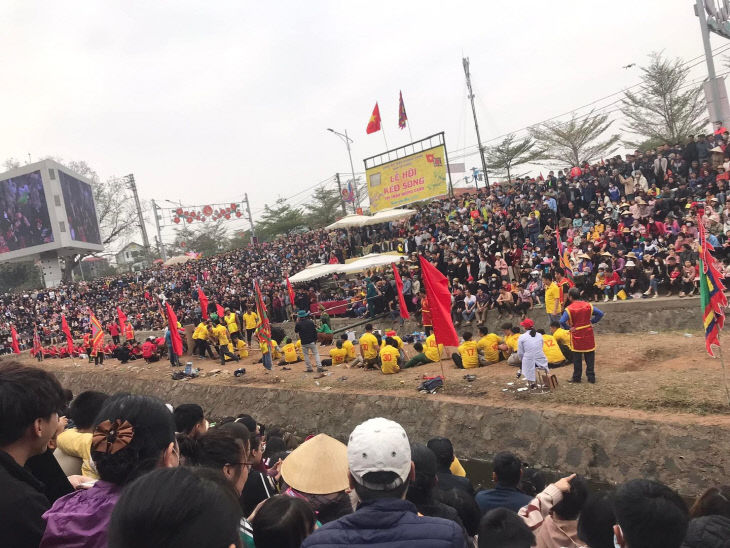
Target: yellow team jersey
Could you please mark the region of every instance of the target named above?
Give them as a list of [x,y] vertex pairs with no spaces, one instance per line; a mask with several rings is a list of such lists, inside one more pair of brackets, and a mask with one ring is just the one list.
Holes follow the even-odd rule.
[[224,317],[225,322],[227,325],[228,329],[231,334],[235,333],[239,331],[237,320],[235,313],[232,312]]
[[512,334],[505,337],[504,342],[509,348],[512,352],[517,352],[518,341],[520,334]]
[[349,340],[345,340],[347,341],[343,341],[343,343],[342,347],[347,353],[346,360],[350,360],[354,359],[356,355],[355,353],[355,349],[353,343]]
[[555,338],[551,335],[543,335],[543,351],[549,363],[557,363],[565,361],[565,357],[559,347]]
[[557,328],[552,335],[557,342],[564,345],[572,351],[572,345],[571,336],[569,331],[562,328]]
[[435,338],[433,334],[427,337],[426,342],[424,346],[424,353],[428,359],[434,362],[438,362],[443,352],[444,347],[442,343],[437,345]]
[[499,352],[498,345],[502,342],[502,338],[493,333],[489,333],[481,338],[477,343],[477,348],[488,362],[499,362]]
[[[545,309],[548,314],[552,314],[556,313],[558,314],[562,313],[562,303],[560,300],[560,289],[558,285],[554,282],[552,282],[545,291]],[[553,312],[555,311],[556,302],[557,300],[557,312]]]
[[465,341],[462,345],[458,347],[458,351],[462,359],[463,368],[475,368],[479,366],[479,361],[478,357],[477,344],[475,341]]
[[[234,351],[235,351],[233,343],[229,341],[225,346],[227,347],[229,352],[233,355]],[[224,361],[229,361],[234,358],[232,358],[227,355],[224,356]]]
[[256,328],[259,319],[257,313],[253,312],[243,314],[243,318],[246,329],[252,329]]
[[397,362],[399,355],[398,349],[390,345],[386,345],[380,350],[381,366],[381,371],[385,374],[392,374],[397,373],[401,370]]
[[193,339],[198,340],[203,340],[208,338],[208,332],[207,327],[205,323],[201,322],[195,329],[193,333]]
[[292,343],[288,343],[281,348],[284,354],[284,358],[287,363],[295,363],[299,359],[296,346]]
[[218,340],[218,344],[222,346],[226,346],[229,344],[228,331],[226,327],[222,325],[214,326],[211,332],[212,336]]
[[[395,335],[396,336],[389,337],[393,339],[397,342],[397,348],[402,350],[403,346],[403,342],[401,338],[399,336]],[[381,348],[385,346],[385,342],[386,338],[383,338],[381,342]]]
[[64,431],[57,436],[57,447],[63,452],[68,455],[82,459],[82,465],[81,469],[82,475],[95,479],[100,479],[93,465],[90,453],[93,434],[89,433],[78,432],[77,428],[73,428]]
[[278,359],[282,357],[282,353],[280,348],[275,340],[272,339],[271,343],[272,347],[272,359]]
[[296,353],[300,360],[304,360],[304,356],[302,348],[301,340],[297,340],[295,344]]
[[332,360],[332,365],[336,365],[343,364],[347,356],[347,352],[344,348],[338,349],[339,348],[334,348],[329,351],[329,354]]
[[360,337],[359,342],[363,355],[364,359],[373,359],[377,357],[378,353],[378,345],[377,338],[371,333],[367,332]]
[[244,357],[248,357],[249,353],[248,350],[248,346],[246,342],[242,339],[240,337],[237,341],[236,345],[236,349],[238,353],[239,357],[244,358]]

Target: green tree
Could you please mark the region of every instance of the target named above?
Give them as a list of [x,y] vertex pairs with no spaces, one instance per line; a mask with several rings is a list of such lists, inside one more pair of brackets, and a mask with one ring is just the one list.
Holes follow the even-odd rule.
[[[705,132],[709,121],[701,85],[687,85],[690,70],[680,58],[670,60],[656,52],[651,54],[649,65],[642,67],[642,84],[638,92],[626,91],[622,103],[622,112],[627,119],[625,130],[641,137],[645,140],[660,141],[673,144],[686,140],[687,136]],[[632,146],[638,146],[633,142],[627,142]]]
[[502,142],[495,146],[486,148],[486,156],[488,160],[487,168],[501,173],[506,173],[509,182],[511,183],[512,169],[516,167],[538,159],[542,156],[539,150],[535,150],[535,141],[530,136],[518,141],[514,134],[510,134],[502,140]]
[[304,214],[299,207],[293,207],[285,202],[285,198],[279,198],[272,206],[266,205],[259,221],[256,225],[256,232],[258,237],[264,240],[272,238],[280,234],[285,234],[290,232],[295,229],[305,226],[305,221]]
[[308,227],[313,228],[318,228],[326,226],[335,221],[338,215],[342,215],[342,200],[338,191],[334,189],[328,189],[323,186],[316,188],[312,197],[312,201],[309,205],[305,220]]
[[613,123],[609,118],[608,114],[596,114],[592,111],[587,115],[578,117],[574,114],[568,122],[545,122],[531,128],[531,132],[537,143],[541,156],[545,159],[554,161],[564,165],[576,166],[608,156],[615,150],[621,136],[617,134],[610,135],[607,139],[600,139]]
[[35,265],[33,261],[23,261],[21,262],[13,262],[0,264],[0,293],[4,293],[10,291],[36,288],[42,285],[40,269]]

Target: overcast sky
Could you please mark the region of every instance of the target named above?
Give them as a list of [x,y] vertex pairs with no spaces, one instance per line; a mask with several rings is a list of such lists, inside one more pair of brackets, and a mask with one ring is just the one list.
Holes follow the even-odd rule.
[[[253,2],[231,1],[49,1],[5,0],[0,7],[0,68],[4,77],[0,92],[0,158],[52,155],[86,161],[103,177],[135,173],[141,198],[198,204],[241,199],[247,191],[255,213],[280,196],[287,197],[350,169],[345,147],[326,127],[350,132],[356,171],[362,171],[362,158],[384,151],[383,133],[364,134],[374,103],[378,101],[389,146],[405,145],[409,131],[398,129],[398,91],[402,90],[414,139],[444,130],[451,161],[476,142],[460,58],[469,56],[482,138],[486,140],[569,111],[639,82],[639,68],[623,69],[629,63],[645,64],[648,53],[659,50],[689,60],[703,52],[692,0],[614,0],[611,4],[570,0],[502,2],[361,1]],[[467,167],[479,165],[477,156],[466,157]],[[703,63],[692,70],[695,78],[702,77]],[[713,48],[726,41],[714,36]],[[614,101],[614,97],[595,104],[601,106]]]

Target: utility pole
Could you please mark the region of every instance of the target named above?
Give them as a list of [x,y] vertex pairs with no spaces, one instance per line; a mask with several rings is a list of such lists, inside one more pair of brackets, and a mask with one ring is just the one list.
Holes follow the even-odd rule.
[[126,177],[130,190],[132,191],[136,206],[139,225],[142,235],[146,255],[149,259],[150,246],[142,211],[133,173],[126,176]]
[[[465,74],[469,97],[471,104],[479,150],[485,181],[485,186],[488,191],[489,189],[489,182],[484,152],[481,140],[474,100],[474,95],[472,89],[469,67],[469,58],[463,58],[463,66]],[[475,187],[478,189],[478,184],[475,180]]]
[[342,189],[339,173],[336,173],[336,180],[341,201],[342,210],[343,214],[347,215],[345,201],[343,198]]
[[155,199],[151,200],[154,215],[157,234],[158,250],[164,262],[167,260],[166,250],[164,244],[162,240],[161,231],[158,214],[158,209],[160,209],[156,204]]
[[247,193],[245,193],[245,200],[247,208],[247,213],[251,228],[251,240],[253,244],[255,239],[256,238],[254,225],[251,212],[250,204]]
[[345,142],[351,167],[352,179],[353,190],[355,201],[354,209],[360,206],[359,190],[357,188],[357,181],[355,176],[354,165],[352,160],[351,149],[350,144],[354,142],[347,134],[347,130],[345,130],[344,134],[337,131],[331,128],[327,128],[327,130],[341,138]]
[[[695,13],[699,20],[708,73],[708,79],[703,84],[704,92],[713,129],[718,129],[728,122],[728,101],[723,79],[716,78],[712,49],[710,39],[710,30],[725,38],[730,38],[730,25],[729,16],[726,11],[718,10],[714,2],[710,3],[705,0],[696,0]],[[708,12],[711,20],[708,21]]]

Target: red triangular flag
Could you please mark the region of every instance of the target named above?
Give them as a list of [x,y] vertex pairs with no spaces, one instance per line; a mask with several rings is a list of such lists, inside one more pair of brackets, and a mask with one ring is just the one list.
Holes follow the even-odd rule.
[[198,288],[198,296],[200,304],[202,317],[204,319],[208,319],[208,309],[209,301],[204,293],[201,288]]
[[177,327],[178,322],[175,314],[168,301],[165,304],[168,323],[168,327],[170,331],[173,350],[176,355],[180,357],[183,353],[183,346],[181,337]]
[[74,348],[73,338],[66,319],[64,314],[62,316],[62,330],[66,336],[69,356],[73,356]]
[[381,120],[378,103],[376,102],[373,112],[370,118],[366,129],[366,133],[369,134],[379,131],[381,128]]
[[18,354],[20,354],[20,350],[18,340],[18,335],[16,330],[14,326],[11,326],[11,331],[12,347],[13,353]]
[[223,307],[220,304],[216,304],[216,311],[221,321],[223,321],[225,313],[225,311]]
[[446,346],[459,346],[459,340],[451,316],[451,295],[448,286],[448,279],[421,255],[420,260],[421,272],[431,310],[434,334],[437,344],[442,344]]
[[409,319],[410,317],[406,306],[406,302],[403,293],[403,283],[399,273],[396,267],[395,263],[391,263],[392,268],[396,285],[397,292],[399,300],[400,315],[402,319]]

